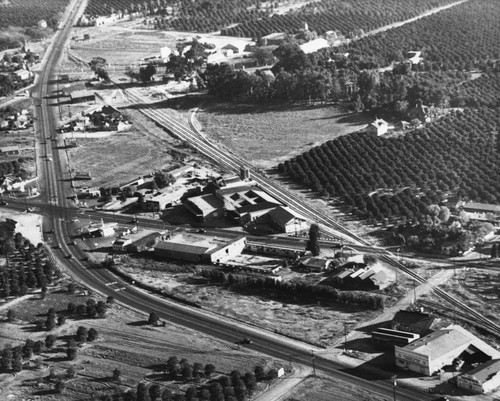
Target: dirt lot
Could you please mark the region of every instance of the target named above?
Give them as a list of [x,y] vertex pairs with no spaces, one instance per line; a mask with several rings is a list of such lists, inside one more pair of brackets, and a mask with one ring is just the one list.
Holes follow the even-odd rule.
[[[306,304],[286,303],[273,299],[272,294],[264,294],[246,293],[242,291],[236,292],[224,287],[206,284],[201,284],[194,281],[196,266],[188,264],[179,264],[163,261],[153,260],[147,257],[139,257],[123,256],[122,261],[118,267],[120,271],[124,272],[131,276],[138,282],[142,282],[154,287],[162,289],[175,296],[197,302],[210,311],[242,321],[249,322],[269,330],[273,331],[317,345],[326,347],[336,342],[344,333],[343,321],[360,322],[368,320],[375,316],[378,312],[368,311],[353,305],[340,305],[336,307],[327,307],[319,305]],[[304,275],[285,269],[279,273],[288,279]],[[316,274],[311,274],[311,280],[319,280]]]
[[387,399],[377,395],[366,391],[364,389],[339,380],[335,380],[325,377],[311,377],[307,379],[300,385],[292,390],[284,400],[287,401],[312,400],[317,401],[332,401],[332,394],[342,394],[342,398],[338,398],[338,400],[347,401],[381,401]]
[[[157,382],[163,387],[168,387],[174,390],[183,387],[179,384],[171,382],[158,372],[156,365],[163,363],[171,356],[176,356],[180,359],[185,358],[191,363],[199,362],[203,364],[212,363],[216,368],[216,373],[228,373],[235,369],[245,372],[259,364],[267,368],[281,366],[280,362],[260,356],[242,348],[238,350],[234,345],[214,339],[169,323],[164,327],[154,327],[146,323],[148,317],[113,304],[104,319],[68,318],[63,326],[54,328],[50,333],[59,336],[54,349],[42,353],[39,357],[35,355],[23,371],[14,375],[9,374],[0,374],[0,399],[5,400],[18,400],[39,396],[44,400],[75,400],[88,399],[94,394],[112,392],[115,388],[123,390],[136,387],[138,381]],[[46,298],[42,300],[39,294],[28,295],[22,299],[0,306],[1,325],[0,344],[1,350],[8,344],[14,346],[24,343],[26,339],[43,340],[49,332],[37,328],[36,321],[45,321],[45,314],[50,307],[54,307],[58,313],[64,314],[69,301],[78,304],[85,303],[88,298],[79,291],[73,295],[66,294],[67,282],[58,287],[50,288]],[[68,337],[74,335],[79,326],[97,329],[99,336],[98,340],[78,347],[76,361],[67,361],[65,344]],[[65,379],[67,387],[63,395],[52,392],[56,380],[49,378],[52,368],[57,377]],[[18,318],[14,323],[8,323],[5,319],[8,308],[15,310]],[[115,368],[121,369],[122,375],[121,385],[110,379]],[[65,378],[68,366],[75,366],[77,373],[76,378],[70,379]],[[40,358],[39,362],[35,363],[36,358]]]

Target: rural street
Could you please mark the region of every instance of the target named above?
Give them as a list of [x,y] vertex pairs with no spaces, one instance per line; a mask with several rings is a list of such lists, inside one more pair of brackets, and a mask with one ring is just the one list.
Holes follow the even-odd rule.
[[[61,262],[61,267],[69,276],[106,296],[111,295],[120,303],[146,314],[153,311],[157,312],[161,319],[171,321],[233,343],[249,336],[254,342],[247,346],[253,350],[285,360],[292,358],[294,362],[314,367],[322,373],[353,384],[362,386],[368,391],[382,395],[390,399],[393,393],[390,373],[380,372],[376,377],[370,373],[368,380],[357,377],[345,371],[345,366],[317,353],[319,349],[255,327],[210,313],[204,310],[175,303],[146,292],[117,277],[106,269],[81,263],[82,251],[68,244],[72,231],[71,219],[75,212],[71,210],[72,202],[67,198],[73,194],[70,189],[64,153],[58,149],[58,140],[51,139],[55,132],[55,120],[54,116],[57,105],[51,104],[49,98],[52,75],[64,49],[73,22],[77,16],[76,8],[82,5],[76,0],[71,2],[69,18],[54,41],[53,48],[48,56],[47,67],[41,71],[38,88],[33,91],[38,118],[37,137],[38,156],[53,155],[53,163],[43,159],[40,163],[40,182],[44,184],[42,198],[44,202],[54,205],[49,217],[44,219],[44,230],[53,230],[52,239],[61,245],[61,249],[54,250],[54,254]],[[207,143],[203,143],[192,130],[167,117],[158,110],[146,105],[142,111],[175,135],[187,135],[190,144],[217,161],[230,170],[238,170],[242,162],[217,152]],[[335,223],[333,219],[313,211],[299,199],[290,194],[268,178],[254,170],[254,177],[258,178],[260,184],[298,211],[312,219],[318,219],[332,235],[338,235],[357,243],[364,243]],[[399,399],[419,401],[429,399],[428,395],[408,389],[398,388]],[[117,282],[122,290],[117,291],[107,284]]]

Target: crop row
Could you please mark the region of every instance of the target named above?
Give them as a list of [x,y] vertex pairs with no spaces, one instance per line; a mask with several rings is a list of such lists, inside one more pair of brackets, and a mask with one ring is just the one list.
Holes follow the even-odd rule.
[[451,0],[411,0],[407,1],[395,0],[381,1],[373,0],[355,1],[351,0],[342,2],[331,0],[323,0],[319,2],[313,2],[301,8],[283,15],[276,14],[258,21],[251,21],[242,23],[237,26],[221,30],[222,34],[234,36],[248,36],[253,37],[259,34],[265,35],[275,32],[295,32],[304,27],[304,22],[307,22],[310,29],[322,34],[330,30],[337,30],[346,35],[356,30],[361,29],[365,31],[375,29],[396,22],[405,20],[416,16],[430,9],[451,3]]
[[55,27],[57,23],[57,18],[58,14],[64,11],[69,1],[67,0],[9,0],[6,4],[0,5],[0,27],[4,28],[9,26],[26,27],[36,26],[39,21],[43,19],[47,22],[49,26]]
[[445,70],[456,69],[469,71],[478,68],[484,69],[500,59],[500,25],[497,20],[500,13],[500,3],[496,0],[471,0],[397,28],[350,43],[340,50],[356,54],[375,57],[381,65],[388,65],[393,59],[395,53],[405,53],[410,50],[419,50],[423,51],[424,64],[431,64],[433,68]]
[[452,88],[450,97],[454,99],[454,104],[451,106],[468,107],[488,106],[486,107],[496,108],[500,107],[500,71],[490,71],[490,72],[482,74],[479,78],[465,82],[455,88]]
[[402,216],[417,218],[425,213],[428,205],[439,202],[445,194],[454,193],[473,200],[497,204],[500,200],[500,173],[498,169],[500,158],[497,150],[500,119],[499,109],[480,108],[476,110],[470,109],[452,114],[421,129],[396,138],[383,138],[364,133],[360,133],[341,137],[314,148],[291,160],[279,165],[279,171],[295,181],[324,195],[339,198],[361,216],[378,219]]

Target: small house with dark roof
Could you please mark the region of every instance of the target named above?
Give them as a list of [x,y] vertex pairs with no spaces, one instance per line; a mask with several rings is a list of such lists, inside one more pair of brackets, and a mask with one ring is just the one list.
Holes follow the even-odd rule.
[[329,269],[332,260],[330,259],[315,257],[306,257],[308,258],[301,259],[299,263],[299,267],[304,270],[311,272],[321,272]]
[[270,34],[263,37],[262,38],[264,45],[274,45],[278,46],[284,42],[287,37],[286,33],[279,32],[275,32]]
[[391,329],[403,331],[412,333],[416,333],[420,335],[424,335],[428,333],[436,322],[436,318],[427,313],[423,313],[418,311],[414,311],[400,310],[394,316],[391,322]]
[[233,55],[234,54],[238,54],[240,51],[240,49],[236,46],[232,44],[228,44],[221,48],[221,52],[224,56],[228,57]]
[[481,394],[490,392],[500,386],[500,359],[496,359],[485,362],[465,374],[457,376],[456,381],[459,388],[470,391],[477,394]]

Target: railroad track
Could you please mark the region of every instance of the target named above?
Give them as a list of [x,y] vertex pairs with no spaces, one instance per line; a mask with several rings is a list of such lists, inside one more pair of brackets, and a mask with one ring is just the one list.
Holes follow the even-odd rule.
[[467,313],[457,309],[446,306],[441,303],[430,301],[422,300],[418,300],[419,304],[423,306],[437,311],[437,312],[447,316],[452,315],[454,319],[460,320],[466,323],[472,324],[484,330],[489,332],[494,335],[498,335],[495,328],[489,325],[485,325],[483,321],[478,321]]
[[459,309],[473,320],[483,327],[488,328],[491,332],[500,338],[500,325],[496,324],[440,288],[430,283],[397,260],[394,254],[381,248],[374,247],[365,240],[352,233],[338,223],[334,219],[315,208],[305,204],[304,200],[286,189],[268,177],[245,160],[239,158],[229,151],[220,149],[217,145],[212,143],[199,133],[192,123],[188,129],[185,122],[166,114],[164,110],[158,108],[153,104],[134,90],[122,88],[130,101],[145,105],[149,103],[151,107],[146,107],[140,110],[176,137],[184,141],[197,151],[215,162],[228,172],[238,172],[241,166],[247,167],[251,173],[254,180],[274,197],[295,211],[312,221],[322,224],[322,232],[344,241],[366,246],[383,261],[404,273],[420,284],[426,284],[430,286],[436,295],[453,307]]

